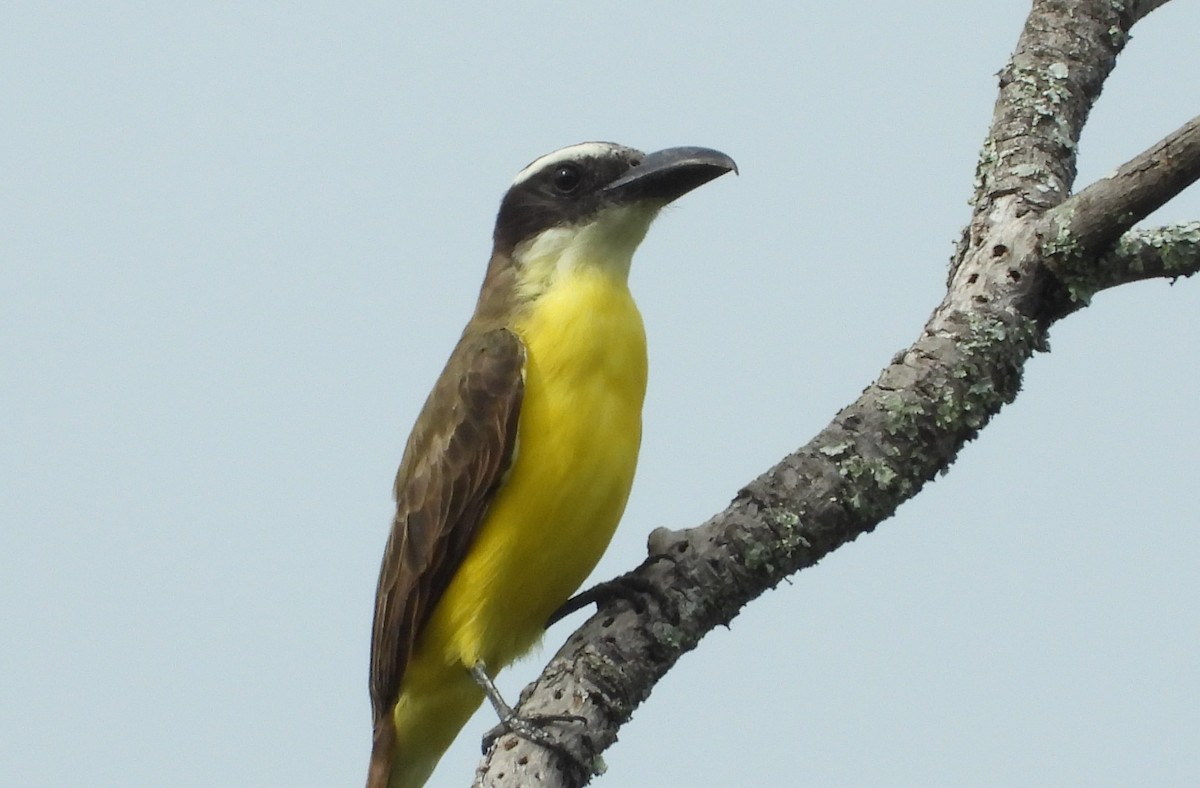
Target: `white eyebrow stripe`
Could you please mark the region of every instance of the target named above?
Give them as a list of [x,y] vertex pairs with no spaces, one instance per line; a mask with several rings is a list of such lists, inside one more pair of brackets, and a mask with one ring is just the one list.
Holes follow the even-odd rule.
[[544,155],[535,160],[519,172],[513,180],[512,185],[516,186],[544,168],[566,161],[589,157],[602,157],[622,148],[622,146],[607,142],[585,142],[563,148]]

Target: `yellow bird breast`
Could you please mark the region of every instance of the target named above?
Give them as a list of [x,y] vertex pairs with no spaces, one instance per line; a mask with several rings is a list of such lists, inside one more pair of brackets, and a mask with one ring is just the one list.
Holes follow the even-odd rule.
[[645,392],[647,365],[643,323],[624,279],[596,266],[572,266],[535,300],[512,326],[526,346],[524,388],[514,460],[470,549],[435,610],[419,645],[411,670],[426,667],[462,671],[481,659],[493,673],[529,649],[541,635],[547,619],[584,581],[605,550],[623,512],[633,480],[641,435],[641,411]]
[[390,785],[395,788],[421,785],[463,724],[482,700],[483,694],[467,670],[481,660],[493,674],[532,647],[542,634],[547,619],[584,581],[606,548],[624,510],[634,475],[641,436],[641,412],[646,384],[647,362],[643,323],[623,277],[592,266],[572,267],[541,294],[512,326],[526,346],[524,389],[513,461],[472,545],[428,621],[406,670],[394,716],[403,757],[394,763]]
[[585,266],[560,277],[513,326],[526,345],[525,385],[514,461],[472,547],[439,607],[453,615],[449,647],[467,666],[480,659],[496,670],[533,646],[549,617],[585,580],[607,546],[624,510],[634,475],[641,436],[641,413],[646,383],[646,347],[642,320],[624,280]]

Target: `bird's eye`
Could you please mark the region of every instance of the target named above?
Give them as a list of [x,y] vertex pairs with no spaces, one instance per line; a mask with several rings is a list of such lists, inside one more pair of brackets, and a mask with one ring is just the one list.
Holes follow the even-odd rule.
[[551,181],[555,190],[561,194],[569,194],[575,191],[580,185],[582,181],[582,175],[579,169],[572,165],[561,165],[554,170]]

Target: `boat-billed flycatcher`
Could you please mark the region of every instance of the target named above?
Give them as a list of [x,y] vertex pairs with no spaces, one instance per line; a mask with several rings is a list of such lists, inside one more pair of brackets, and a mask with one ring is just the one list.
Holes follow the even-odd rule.
[[501,202],[494,231],[494,247],[474,312],[412,429],[394,485],[397,510],[384,554],[377,590],[370,669],[374,735],[367,788],[416,788],[424,784],[439,759],[485,695],[477,675],[491,676],[535,645],[548,619],[584,581],[608,544],[628,499],[639,448],[647,362],[643,323],[627,285],[632,256],[659,210],[676,198],[736,167],[728,156],[706,148],[682,147],[647,154],[611,143],[590,142],[568,147],[537,159],[519,173]]

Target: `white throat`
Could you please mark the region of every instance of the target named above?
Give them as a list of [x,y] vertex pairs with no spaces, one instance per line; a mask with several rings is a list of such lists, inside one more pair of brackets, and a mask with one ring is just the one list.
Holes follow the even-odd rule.
[[607,208],[585,224],[563,227],[552,227],[516,245],[512,257],[519,270],[520,288],[524,296],[535,297],[550,287],[560,276],[591,271],[616,278],[623,283],[627,282],[633,255],[645,236],[651,223],[659,211],[659,207],[645,204],[632,204]]

